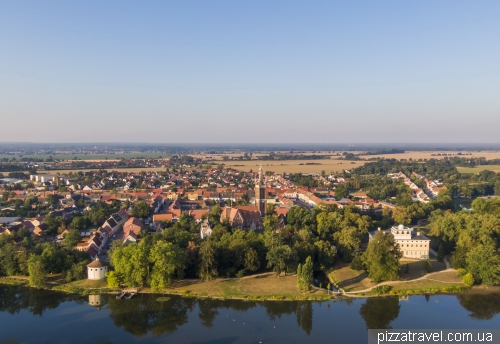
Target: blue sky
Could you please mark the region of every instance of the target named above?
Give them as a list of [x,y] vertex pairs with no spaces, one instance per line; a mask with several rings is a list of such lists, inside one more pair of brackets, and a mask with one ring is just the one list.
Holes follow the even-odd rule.
[[421,0],[417,1],[225,1],[0,1],[0,141],[65,142],[275,142],[499,142],[500,106],[500,1]]

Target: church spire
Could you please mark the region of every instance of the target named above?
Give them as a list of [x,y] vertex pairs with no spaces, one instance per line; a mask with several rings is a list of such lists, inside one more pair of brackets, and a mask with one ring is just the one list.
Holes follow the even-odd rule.
[[264,217],[266,212],[267,201],[267,197],[266,184],[264,178],[264,174],[262,166],[262,164],[259,169],[259,174],[258,179],[255,184],[255,205],[258,207],[262,217]]

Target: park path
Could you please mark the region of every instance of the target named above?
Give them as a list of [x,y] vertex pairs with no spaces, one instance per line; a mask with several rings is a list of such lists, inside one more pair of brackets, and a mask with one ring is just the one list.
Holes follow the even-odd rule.
[[369,292],[370,291],[374,288],[379,286],[388,285],[407,283],[413,282],[426,279],[436,281],[443,283],[448,283],[453,284],[460,283],[462,282],[447,282],[435,280],[431,279],[433,278],[428,278],[433,275],[448,271],[456,271],[450,267],[445,270],[429,273],[425,275],[415,279],[403,281],[387,281],[379,283],[369,288],[362,290],[347,292],[342,293],[345,294],[353,294]]
[[[446,268],[447,268],[445,271],[449,269],[451,269],[451,265],[447,259],[445,258],[443,258],[443,262],[446,264]],[[436,251],[430,248],[429,247],[430,252],[436,256],[437,257],[438,255]]]

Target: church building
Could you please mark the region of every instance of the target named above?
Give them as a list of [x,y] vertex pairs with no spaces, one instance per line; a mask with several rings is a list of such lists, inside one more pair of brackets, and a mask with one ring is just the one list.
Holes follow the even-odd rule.
[[265,184],[264,173],[261,165],[259,169],[259,174],[258,178],[255,183],[255,205],[259,210],[261,217],[263,217],[266,215],[267,199],[266,182]]

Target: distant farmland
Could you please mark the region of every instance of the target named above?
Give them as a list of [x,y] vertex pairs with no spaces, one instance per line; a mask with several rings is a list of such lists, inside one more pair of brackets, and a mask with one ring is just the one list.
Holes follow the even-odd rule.
[[239,170],[248,172],[251,169],[256,172],[261,164],[265,171],[270,171],[278,173],[289,172],[298,173],[298,172],[305,173],[319,173],[323,170],[328,174],[331,172],[339,172],[345,169],[349,170],[363,165],[367,162],[363,161],[353,161],[343,160],[321,159],[319,160],[292,160],[270,161],[232,161],[224,162],[226,167],[230,167]]
[[18,155],[12,155],[0,154],[0,158],[8,158],[9,160],[15,157],[17,161],[22,161],[27,158],[46,159],[50,157],[57,160],[73,160],[75,156],[78,160],[91,161],[97,161],[110,160],[108,161],[118,160],[122,158],[126,159],[137,158],[157,158],[161,155],[163,158],[167,157],[167,154],[163,154],[159,152],[151,153],[153,152],[129,152],[131,153],[117,154],[36,154],[32,155],[28,154],[24,155],[21,157]]
[[[475,158],[483,157],[488,160],[493,159],[500,159],[500,151],[408,151],[404,153],[389,154],[371,155],[363,155],[359,157],[368,159],[371,158],[379,157],[387,159],[405,159],[409,160],[411,157],[413,160],[424,159],[442,159],[446,157],[452,157]],[[457,155],[458,153],[466,154],[468,155]]]
[[458,171],[462,173],[478,173],[482,171],[487,170],[492,171],[497,173],[500,172],[500,165],[480,165],[482,166],[470,167],[457,167]]

